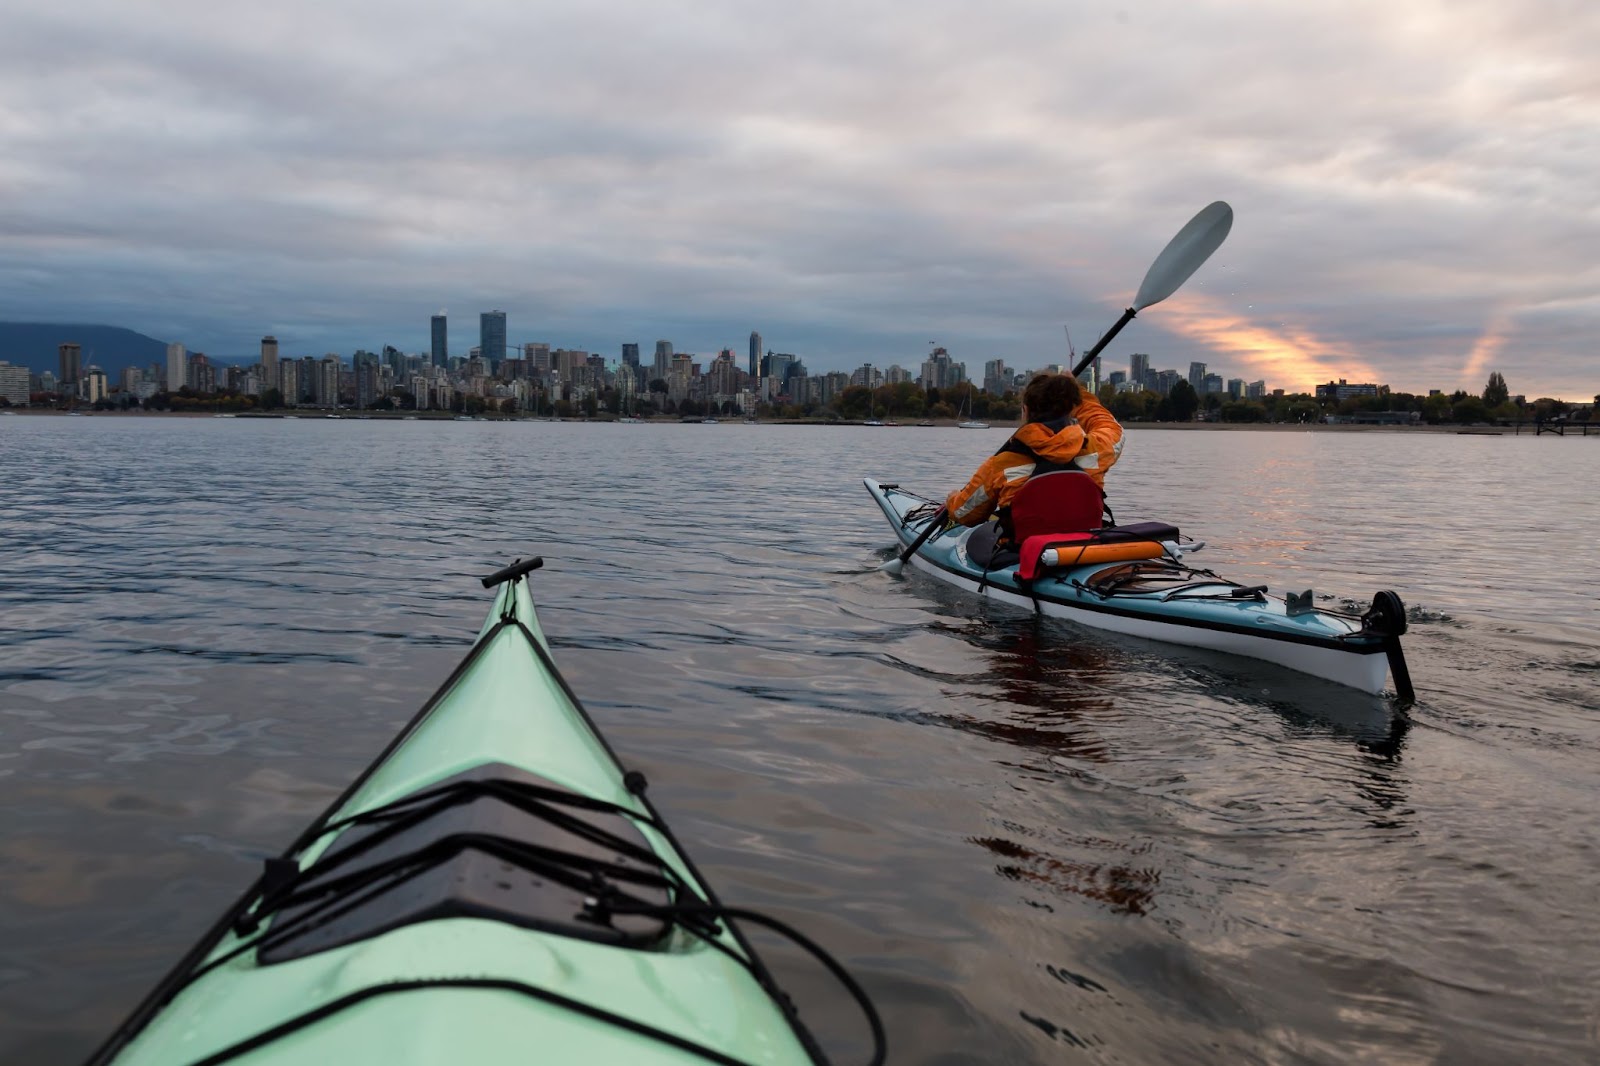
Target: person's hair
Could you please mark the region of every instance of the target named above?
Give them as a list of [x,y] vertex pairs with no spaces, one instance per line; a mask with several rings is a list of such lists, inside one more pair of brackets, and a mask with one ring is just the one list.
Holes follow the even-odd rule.
[[1078,380],[1070,374],[1040,374],[1031,379],[1024,389],[1022,400],[1027,409],[1029,421],[1046,422],[1068,415],[1082,403],[1082,392]]

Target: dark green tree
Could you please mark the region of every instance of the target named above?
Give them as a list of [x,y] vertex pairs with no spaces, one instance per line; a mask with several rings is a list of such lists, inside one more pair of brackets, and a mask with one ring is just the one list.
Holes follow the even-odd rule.
[[1228,401],[1222,405],[1220,412],[1220,419],[1224,422],[1261,422],[1266,420],[1266,409],[1256,402],[1240,401]]
[[1480,397],[1468,395],[1455,402],[1451,408],[1451,417],[1454,422],[1464,424],[1470,424],[1484,422],[1489,419],[1489,410]]
[[1169,420],[1183,422],[1191,421],[1200,404],[1200,399],[1194,388],[1187,381],[1181,380],[1175,384],[1167,399],[1170,415]]
[[1493,409],[1507,402],[1510,396],[1508,387],[1502,375],[1498,371],[1490,373],[1486,386],[1482,395],[1482,399],[1486,408]]

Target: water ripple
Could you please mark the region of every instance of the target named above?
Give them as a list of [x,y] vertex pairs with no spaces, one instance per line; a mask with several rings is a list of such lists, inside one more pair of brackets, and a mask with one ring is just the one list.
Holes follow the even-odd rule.
[[[1499,438],[1497,463],[1470,460],[1454,435],[1133,432],[1111,488],[1123,518],[1161,517],[1208,541],[1206,563],[1232,576],[1363,608],[1376,588],[1394,587],[1409,605],[1408,651],[1421,699],[1408,718],[1379,700],[1259,664],[1124,639],[973,601],[923,576],[878,573],[893,540],[856,480],[872,474],[935,494],[960,481],[1001,436],[868,429],[106,418],[3,418],[0,583],[0,847],[0,1061],[76,1062],[224,904],[372,756],[443,678],[472,639],[486,602],[474,578],[518,557],[546,557],[534,584],[556,657],[626,760],[647,772],[668,818],[730,900],[775,911],[843,956],[883,1005],[897,1061],[1111,1062],[1593,1061],[1600,948],[1593,799],[1600,782],[1600,600],[1574,588],[1573,560],[1600,557],[1590,454],[1578,440]],[[805,959],[775,944],[771,960],[814,1024],[848,1050],[854,1019]],[[1541,529],[1529,532],[1519,471],[1541,470]]]

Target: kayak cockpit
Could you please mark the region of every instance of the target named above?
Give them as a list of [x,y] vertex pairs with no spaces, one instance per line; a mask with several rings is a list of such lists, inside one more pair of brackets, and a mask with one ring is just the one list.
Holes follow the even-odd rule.
[[[337,840],[304,870],[291,862],[263,892],[258,904],[235,925],[241,933],[271,918],[256,947],[259,963],[274,964],[376,936],[390,929],[441,918],[484,918],[617,946],[646,948],[660,943],[672,927],[662,915],[676,897],[697,897],[663,864],[633,821],[640,815],[565,789],[542,777],[500,762],[476,767],[412,795],[328,826]],[[625,900],[632,911],[598,913],[592,902],[602,894]]]

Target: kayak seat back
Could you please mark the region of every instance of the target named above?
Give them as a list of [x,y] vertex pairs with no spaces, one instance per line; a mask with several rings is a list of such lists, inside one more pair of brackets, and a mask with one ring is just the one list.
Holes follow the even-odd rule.
[[1020,544],[1035,535],[1095,531],[1101,526],[1104,503],[1103,492],[1088,474],[1073,470],[1059,470],[1036,475],[1027,480],[1010,503],[1009,520],[1014,542]]

